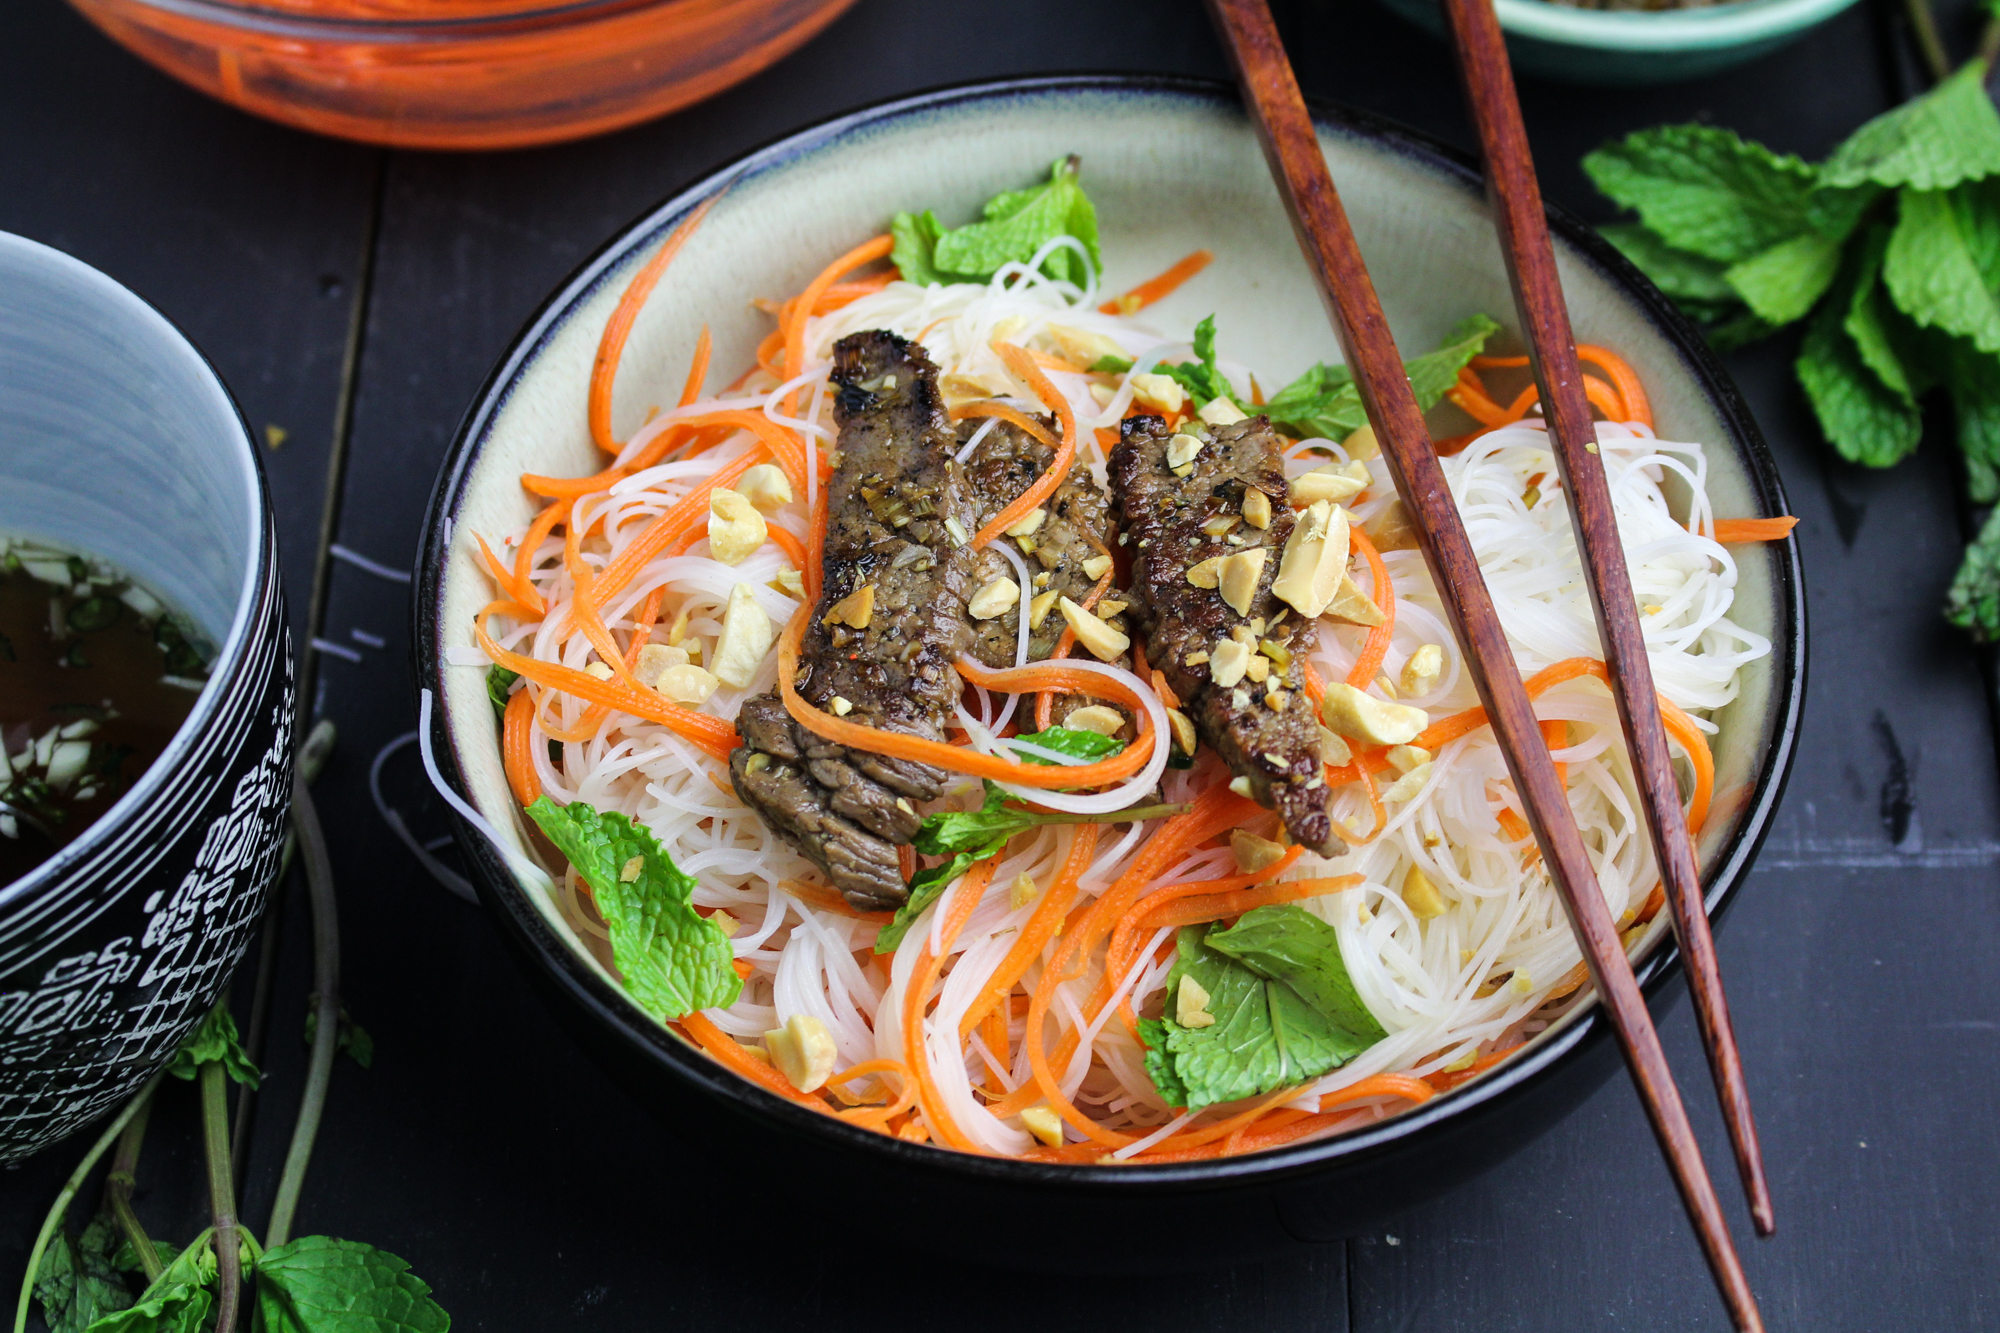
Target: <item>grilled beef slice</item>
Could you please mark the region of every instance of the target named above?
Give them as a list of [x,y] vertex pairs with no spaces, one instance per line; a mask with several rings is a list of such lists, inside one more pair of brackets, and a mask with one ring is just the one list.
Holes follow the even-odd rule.
[[[977,527],[975,508],[953,454],[957,445],[937,391],[936,369],[918,346],[884,331],[853,334],[836,345],[834,381],[839,457],[829,488],[822,596],[805,631],[797,688],[804,700],[860,724],[939,741],[961,689],[953,661],[969,640],[966,600],[973,590],[974,553],[963,543]],[[737,792],[772,828],[821,868],[852,905],[864,909],[892,908],[907,898],[895,847],[909,842],[921,821],[913,803],[937,798],[948,775],[928,766],[834,745],[796,725],[774,693],[746,701],[737,724],[745,744],[732,754],[731,773]],[[834,610],[872,588],[872,609],[859,627]]]
[[[1005,542],[1023,557],[1031,578],[1014,607],[991,619],[972,621],[971,656],[993,668],[1011,667],[1015,662],[1021,613],[1030,611],[1029,662],[1050,657],[1067,623],[1051,599],[1039,626],[1033,624],[1032,601],[1051,592],[1082,604],[1098,580],[1083,570],[1086,562],[1109,555],[1114,530],[1109,502],[1087,467],[1078,462],[1043,507],[1045,518],[1025,539],[1002,535],[979,555],[974,590],[1004,576],[1019,583],[1019,572],[993,547]],[[1049,446],[1007,421],[995,421],[964,466],[982,528],[1048,470],[1055,453]],[[974,418],[958,423],[961,442],[968,442],[984,420]],[[1081,705],[1082,699],[1059,695],[1057,712],[1067,712],[1062,704]],[[1115,615],[1106,619],[1123,629]]]
[[[1175,476],[1166,461],[1170,431],[1159,417],[1128,418],[1109,460],[1112,493],[1133,559],[1134,611],[1147,635],[1147,656],[1182,700],[1200,735],[1252,789],[1259,802],[1276,808],[1295,841],[1326,856],[1345,849],[1333,830],[1312,700],[1303,690],[1302,661],[1317,645],[1317,626],[1274,597],[1271,588],[1294,525],[1278,438],[1262,416],[1229,425],[1196,428],[1209,437],[1186,477]],[[1232,555],[1259,545],[1268,549],[1262,575],[1247,614],[1239,615],[1218,590],[1192,586],[1189,569],[1210,557]],[[1267,640],[1289,654],[1283,667],[1266,655],[1270,675],[1264,684],[1246,678],[1227,690],[1210,681],[1208,659],[1219,641],[1247,634],[1252,648]],[[1220,531],[1227,518],[1240,518],[1247,488],[1261,489],[1270,501],[1270,524],[1262,531],[1241,520]]]

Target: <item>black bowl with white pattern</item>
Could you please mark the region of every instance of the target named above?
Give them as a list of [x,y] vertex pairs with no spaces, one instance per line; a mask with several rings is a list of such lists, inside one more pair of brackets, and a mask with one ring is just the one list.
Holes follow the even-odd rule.
[[0,232],[0,531],[88,552],[125,569],[188,615],[218,650],[207,684],[166,751],[97,824],[27,876],[0,887],[0,1164],[19,1160],[98,1119],[123,1101],[171,1055],[241,961],[277,871],[289,806],[295,672],[264,481],[249,427],[210,364],[168,320],[113,280],[58,251]]

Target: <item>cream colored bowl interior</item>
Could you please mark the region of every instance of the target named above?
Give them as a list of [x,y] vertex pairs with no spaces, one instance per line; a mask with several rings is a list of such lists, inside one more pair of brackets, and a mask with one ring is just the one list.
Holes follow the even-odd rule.
[[[949,223],[969,218],[987,197],[1037,178],[1057,156],[1077,152],[1101,223],[1108,292],[1120,291],[1203,246],[1215,251],[1213,266],[1149,314],[1169,330],[1216,313],[1227,354],[1280,384],[1317,360],[1339,360],[1338,348],[1251,129],[1238,109],[1179,90],[1071,89],[997,93],[910,111],[829,136],[805,153],[776,152],[752,161],[679,256],[636,323],[617,380],[613,429],[623,439],[653,406],[676,402],[697,335],[705,323],[715,339],[711,391],[747,367],[773,323],[750,299],[787,297],[842,251],[884,231],[892,212],[932,207]],[[1322,142],[1397,340],[1408,355],[1430,349],[1462,317],[1483,311],[1514,327],[1502,257],[1482,199],[1463,182],[1413,153],[1339,128],[1322,127]],[[599,335],[631,272],[657,249],[676,215],[595,282],[527,360],[491,425],[454,522],[443,604],[443,648],[471,648],[473,616],[492,597],[471,534],[495,537],[527,522],[534,509],[516,481],[522,472],[580,476],[603,466],[585,427],[586,390]],[[1674,345],[1609,277],[1558,237],[1558,256],[1578,340],[1615,347],[1644,379],[1662,437],[1709,444],[1710,493],[1721,516],[1757,515],[1756,491],[1716,408]],[[1715,812],[1701,840],[1706,869],[1735,830],[1772,739],[1774,662],[1769,658],[1747,670],[1742,697],[1719,716]],[[532,856],[505,779],[482,668],[445,667],[447,728],[472,799],[519,856]],[[1736,547],[1743,574],[1733,618],[1753,631],[1777,637],[1776,556],[1761,547]],[[541,885],[522,882],[551,928],[600,973]],[[1648,948],[1666,934],[1662,912]]]

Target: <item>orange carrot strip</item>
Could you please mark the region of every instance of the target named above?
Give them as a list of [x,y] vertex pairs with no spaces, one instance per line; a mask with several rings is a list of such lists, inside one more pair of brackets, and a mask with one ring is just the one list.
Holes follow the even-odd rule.
[[539,616],[545,612],[545,601],[533,587],[532,575],[537,551],[556,525],[566,522],[573,506],[570,501],[565,500],[552,503],[544,508],[531,523],[516,554],[514,570],[516,586],[534,594],[532,602],[515,599]]
[[[804,345],[806,325],[820,298],[835,281],[849,271],[888,256],[895,245],[892,235],[882,235],[852,249],[819,273],[790,303],[789,317],[784,322],[784,360],[781,380],[791,380],[804,370]],[[785,398],[784,409],[786,416],[795,415],[796,389]]]
[[1112,315],[1129,315],[1163,299],[1204,269],[1213,259],[1212,251],[1199,248],[1158,275],[1136,286],[1121,296],[1105,302],[1099,307],[1100,313]]
[[1638,422],[1651,429],[1654,423],[1649,401],[1640,378],[1625,361],[1603,347],[1589,344],[1579,344],[1576,349],[1579,359],[1603,369],[1622,401],[1622,414],[1613,419]]
[[1066,477],[1075,456],[1078,440],[1076,420],[1069,403],[1021,348],[1005,343],[995,343],[992,348],[1013,373],[1027,384],[1041,401],[1055,413],[1061,429],[1061,438],[1049,467],[1042,475],[980,530],[970,543],[975,549],[983,547],[1045,502]]
[[[1106,785],[1127,778],[1144,766],[1157,740],[1143,721],[1140,737],[1118,754],[1085,766],[1050,766],[1022,763],[941,742],[847,722],[806,702],[796,691],[799,646],[812,605],[802,605],[779,640],[779,687],[790,714],[806,729],[844,746],[941,767],[949,771],[1039,788],[1085,788]],[[959,671],[982,688],[1019,692],[1043,688],[1091,692],[1131,705],[1144,720],[1144,710],[1137,694],[1116,680],[1045,663],[990,673],[962,661]]]
[[1056,877],[1018,935],[1015,943],[989,978],[984,995],[970,1007],[961,1022],[961,1034],[968,1033],[986,1014],[996,1012],[1000,1001],[1009,995],[1069,912],[1078,890],[1079,880],[1095,855],[1100,825],[1093,824],[1073,825],[1070,848]]
[[540,595],[530,586],[519,584],[514,573],[503,564],[491,549],[482,535],[474,534],[484,562],[493,580],[500,590],[514,601],[539,610],[541,603]]
[[717,759],[724,761],[739,742],[731,722],[671,704],[656,692],[616,678],[607,681],[577,670],[502,649],[485,628],[489,617],[512,604],[495,603],[483,608],[474,621],[475,639],[493,661],[543,686],[663,724]]
[[1500,368],[1526,368],[1529,364],[1529,359],[1526,355],[1514,356],[1491,356],[1481,355],[1472,357],[1468,365],[1474,370]]
[[827,1115],[833,1115],[835,1110],[822,1098],[798,1091],[774,1065],[751,1056],[740,1044],[719,1029],[701,1011],[692,1011],[676,1021],[709,1054],[738,1075],[779,1096]]
[[705,322],[698,336],[696,347],[679,401],[680,406],[689,406],[699,398],[711,357],[712,341],[709,327]]
[[[1546,747],[1552,751],[1568,745],[1567,722],[1559,718],[1540,721],[1539,726]],[[1567,763],[1556,762],[1555,766],[1558,778],[1558,785],[1567,789]]]
[[656,285],[683,246],[697,230],[714,204],[722,197],[718,194],[698,205],[670,235],[658,251],[631,279],[606,325],[597,350],[588,391],[587,413],[591,438],[604,451],[615,454],[620,450],[611,431],[612,390],[624,347],[637,316]]
[[1396,616],[1396,596],[1381,554],[1364,531],[1357,527],[1349,527],[1350,543],[1359,549],[1368,562],[1372,582],[1371,595],[1384,617],[1382,624],[1370,628],[1363,650],[1347,678],[1347,683],[1357,689],[1366,690],[1381,670],[1394,631]]
[[950,910],[939,928],[940,948],[934,956],[927,932],[903,999],[902,1030],[904,1054],[917,1086],[917,1099],[927,1127],[940,1142],[965,1152],[980,1152],[978,1146],[958,1127],[931,1075],[928,1054],[922,1031],[922,1016],[952,945],[992,881],[996,859],[977,862],[962,878]]
[[798,880],[787,879],[780,882],[780,889],[816,907],[868,921],[885,924],[893,919],[893,913],[888,911],[865,911],[852,907],[840,893],[825,886]]
[[[1243,889],[1275,879],[1298,860],[1304,849],[1293,845],[1277,861],[1261,870],[1166,886],[1141,899],[1119,919],[1112,931],[1106,954],[1106,972],[1122,981],[1131,968],[1140,938],[1159,928],[1162,923],[1152,919],[1168,912],[1175,902],[1194,896],[1217,898],[1230,891]],[[1129,997],[1119,1001],[1119,1014],[1129,1028],[1137,1030]]]
[[1239,915],[1263,906],[1272,906],[1342,891],[1363,882],[1358,874],[1336,877],[1278,882],[1224,892],[1184,898],[1177,902],[1162,905],[1141,917],[1141,932],[1197,924]]
[[518,802],[524,807],[532,804],[541,794],[541,785],[533,763],[530,747],[534,701],[529,690],[522,686],[509,699],[504,713],[503,732],[503,762],[508,782]]
[[1723,544],[1740,544],[1783,540],[1797,525],[1798,519],[1790,515],[1770,518],[1714,519],[1714,540]]
[[1009,404],[994,400],[965,403],[949,412],[950,419],[955,421],[967,418],[991,417],[998,418],[1016,426],[1051,448],[1059,448],[1059,441],[1043,425]]

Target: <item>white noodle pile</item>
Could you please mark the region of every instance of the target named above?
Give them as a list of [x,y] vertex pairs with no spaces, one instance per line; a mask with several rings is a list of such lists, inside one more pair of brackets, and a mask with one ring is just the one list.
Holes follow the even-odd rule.
[[[1580,958],[1548,876],[1498,822],[1502,807],[1518,808],[1490,730],[1445,745],[1418,794],[1390,805],[1383,834],[1330,863],[1307,855],[1287,877],[1359,874],[1362,886],[1304,903],[1336,927],[1349,973],[1388,1037],[1293,1102],[1310,1110],[1319,1094],[1383,1071],[1430,1074],[1541,1026],[1536,1015]],[[732,946],[751,971],[739,1002],[708,1015],[721,1030],[752,1044],[796,1014],[818,1018],[835,1039],[841,1068],[872,1059],[903,1060],[901,1013],[920,948],[934,946],[958,885],[912,928],[884,971],[871,954],[877,926],[831,907],[818,873],[736,798],[723,765],[661,725],[613,712],[592,739],[560,743],[560,763],[548,758],[548,728],[575,728],[587,708],[581,700],[542,690],[531,750],[542,787],[558,801],[581,800],[645,823],[697,885],[693,902],[741,921]],[[921,341],[956,395],[1000,394],[1032,414],[1044,409],[990,350],[995,339],[1045,347],[1050,323],[1110,337],[1143,369],[1187,356],[1189,344],[1095,309],[1098,294],[1040,275],[1041,256],[986,283],[922,288],[898,280],[808,324],[806,369],[786,385],[759,371],[720,397],[659,414],[625,446],[629,458],[675,421],[725,406],[760,411],[804,438],[810,465],[835,439],[827,382],[833,343],[850,332],[883,328]],[[1739,668],[1770,651],[1768,642],[1728,619],[1738,571],[1727,549],[1686,529],[1671,515],[1662,486],[1673,476],[1692,497],[1692,519],[1709,519],[1702,446],[1662,442],[1639,425],[1602,424],[1599,435],[1659,689],[1698,718],[1735,698]],[[1533,423],[1494,430],[1443,464],[1524,675],[1570,657],[1601,655],[1546,435]],[[998,1120],[973,1089],[1029,1082],[1021,1017],[1006,1007],[1011,1058],[957,1029],[1063,863],[1073,831],[1050,825],[1016,839],[997,863],[990,888],[954,942],[924,1030],[930,1067],[959,1129],[983,1150],[1016,1155],[1035,1145],[1017,1119]],[[1538,699],[1538,716],[1567,721],[1570,799],[1613,917],[1629,922],[1657,881],[1608,694],[1586,679],[1556,687]],[[780,626],[798,606],[775,582],[791,564],[773,543],[733,567],[711,559],[704,539],[682,554],[657,556],[600,610],[621,639],[649,594],[665,589],[656,642],[682,621],[680,642],[710,661],[730,589],[742,584]],[[1081,977],[1057,988],[1046,1048],[1075,1025],[1095,1033],[1058,1077],[1065,1093],[1107,1127],[1158,1137],[1184,1117],[1164,1105],[1143,1068],[1141,1047],[1110,1012],[1082,1014],[1104,966],[1101,945]],[[658,515],[755,442],[747,432],[695,458],[652,466],[577,504],[576,522],[604,524],[583,546],[583,560],[601,571]],[[1419,554],[1393,550],[1384,556],[1398,605],[1387,678],[1424,643],[1442,647],[1445,666],[1429,694],[1405,699],[1441,718],[1476,703]],[[555,634],[574,591],[556,534],[536,552],[533,581],[551,608],[547,619],[496,635],[506,648],[581,669],[595,659],[582,633]],[[1112,793],[1032,793],[1038,803],[1080,812],[1120,810],[1156,786],[1178,801],[1228,777],[1211,755],[1188,771],[1164,771],[1164,743],[1145,770]],[[1048,372],[1079,418],[1079,463],[1104,481],[1104,458],[1092,432],[1121,420],[1133,399],[1129,382],[1100,405],[1084,375]],[[1104,825],[1078,903],[1106,890],[1157,825]],[[980,749],[1032,704],[973,690],[958,722]],[[1365,631],[1325,622],[1316,664],[1323,679],[1345,678]],[[1120,991],[1156,1010],[1172,956],[1156,962],[1160,931]],[[1422,922],[1403,904],[1400,887],[1416,866],[1442,891],[1446,911]],[[602,942],[604,929],[571,871],[554,892],[584,938]],[[1228,849],[1189,853],[1158,884],[1236,873]],[[703,709],[724,719],[776,680],[774,651],[745,690],[722,686]],[[769,520],[804,541],[819,481],[809,464],[807,490]],[[1364,833],[1375,822],[1362,788],[1349,785],[1336,797],[1335,816]],[[1373,519],[1394,497],[1379,459],[1357,520]],[[1346,453],[1322,440],[1291,449],[1294,474]],[[1075,665],[1116,677],[1149,701],[1155,697],[1133,674],[1084,659]],[[938,807],[977,808],[980,784],[966,779]],[[1378,1101],[1352,1109],[1342,1124],[1364,1122],[1402,1106]],[[1029,875],[1038,894],[1015,908],[1008,887]],[[892,1079],[857,1081],[860,1091],[893,1098]],[[1148,705],[1155,733],[1166,734],[1164,709]],[[1032,991],[1053,944],[1022,981]],[[780,405],[796,389],[797,417]]]

